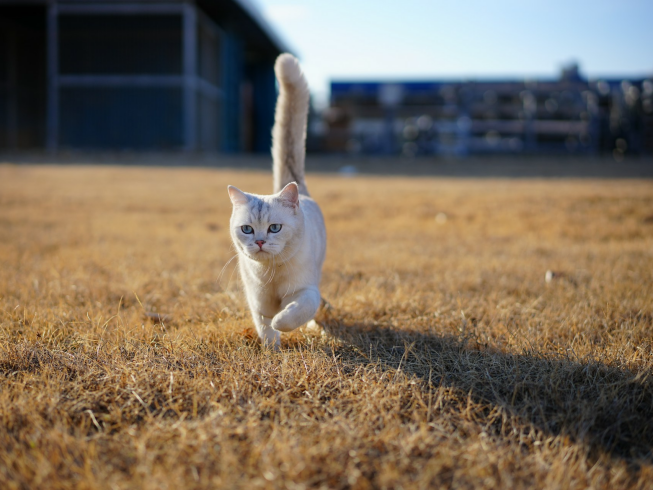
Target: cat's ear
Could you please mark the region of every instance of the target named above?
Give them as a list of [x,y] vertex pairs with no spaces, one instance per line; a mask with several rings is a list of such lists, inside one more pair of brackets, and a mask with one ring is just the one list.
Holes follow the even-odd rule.
[[228,188],[229,197],[234,205],[242,205],[247,204],[248,200],[249,200],[247,196],[244,192],[233,186],[229,185]]
[[279,198],[285,203],[293,207],[299,206],[299,193],[297,184],[295,182],[291,182],[282,189],[279,194]]

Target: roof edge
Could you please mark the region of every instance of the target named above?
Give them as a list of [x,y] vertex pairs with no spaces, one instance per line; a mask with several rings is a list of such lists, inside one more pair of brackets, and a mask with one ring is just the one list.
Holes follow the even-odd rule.
[[250,0],[233,0],[234,3],[240,6],[243,11],[248,14],[261,29],[279,51],[280,53],[287,52],[295,55],[295,54],[281,37],[276,32],[272,27],[267,20],[261,13],[258,7]]

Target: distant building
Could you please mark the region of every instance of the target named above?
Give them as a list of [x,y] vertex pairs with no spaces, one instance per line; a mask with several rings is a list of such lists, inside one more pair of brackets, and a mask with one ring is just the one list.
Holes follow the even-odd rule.
[[395,154],[418,155],[443,154],[463,155],[485,153],[591,153],[612,152],[618,160],[626,153],[653,153],[653,79],[587,81],[580,76],[576,64],[564,69],[559,80],[511,81],[507,80],[475,81],[377,82],[331,82],[331,106],[325,113],[326,124],[325,149],[329,151],[371,154]]
[[0,0],[0,149],[46,148],[51,149],[176,149],[236,152],[241,151],[269,151],[276,93],[273,67],[276,56],[287,49],[248,0]]

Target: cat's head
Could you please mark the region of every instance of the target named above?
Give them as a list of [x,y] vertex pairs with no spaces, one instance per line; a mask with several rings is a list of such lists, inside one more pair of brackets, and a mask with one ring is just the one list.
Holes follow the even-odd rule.
[[287,185],[277,194],[261,196],[244,192],[233,186],[228,186],[228,192],[233,205],[233,209],[230,222],[230,231],[233,241],[239,252],[243,253],[253,260],[263,262],[278,256],[284,261],[294,254],[304,233],[304,223],[303,214],[300,208],[299,196],[297,184],[293,182]]

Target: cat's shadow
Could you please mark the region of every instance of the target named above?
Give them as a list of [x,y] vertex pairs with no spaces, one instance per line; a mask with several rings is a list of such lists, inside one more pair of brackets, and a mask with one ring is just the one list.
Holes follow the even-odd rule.
[[[436,390],[441,386],[456,389],[484,406],[501,408],[511,415],[552,436],[565,436],[586,445],[589,455],[598,451],[635,463],[639,460],[653,462],[653,378],[596,362],[585,362],[569,356],[546,357],[535,352],[515,354],[495,351],[478,347],[473,339],[443,336],[356,322],[345,322],[332,318],[320,322],[327,334],[341,340],[343,361],[366,364],[375,363],[389,370],[398,370],[424,381],[424,390]],[[498,421],[492,425],[499,432],[504,429]]]

